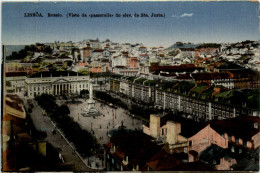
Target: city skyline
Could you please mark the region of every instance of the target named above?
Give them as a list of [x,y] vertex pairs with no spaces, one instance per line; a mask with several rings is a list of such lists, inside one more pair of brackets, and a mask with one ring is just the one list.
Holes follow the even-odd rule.
[[[39,3],[25,2],[21,3],[15,2],[2,3],[2,43],[7,45],[28,44],[33,44],[37,42],[71,41],[76,42],[91,38],[93,39],[98,38],[101,40],[109,39],[116,42],[142,43],[147,46],[162,46],[167,47],[178,41],[195,43],[212,42],[221,43],[226,42],[236,42],[246,40],[257,40],[259,37],[258,3],[248,2],[78,2],[74,3],[70,2],[43,2]],[[154,13],[161,13],[165,14],[165,18],[157,17],[141,18],[135,17],[125,18],[121,17],[103,18],[66,18],[66,13],[71,13],[104,14],[109,13],[113,14],[117,13],[124,14],[145,13],[149,14]],[[24,17],[24,13],[33,13],[37,12],[41,13],[44,17]],[[47,13],[59,13],[63,15],[63,18],[53,17],[47,17]]]

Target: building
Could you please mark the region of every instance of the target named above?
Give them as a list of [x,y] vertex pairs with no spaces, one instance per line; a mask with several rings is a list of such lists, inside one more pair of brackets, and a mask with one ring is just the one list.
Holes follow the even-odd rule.
[[[158,145],[164,144],[163,150],[171,154],[183,152],[188,155],[187,162],[194,162],[201,161],[214,167],[218,170],[232,170],[235,165],[243,160],[243,157],[254,157],[260,152],[258,151],[260,144],[260,133],[258,124],[260,123],[260,118],[258,117],[246,116],[222,120],[213,121],[207,124],[199,123],[174,115],[150,115],[150,121],[149,126],[143,126],[143,132],[148,135],[154,138],[154,139]],[[248,154],[250,152],[254,152],[253,156]],[[151,163],[149,163],[149,164],[151,168]],[[152,166],[152,170],[155,170]]]
[[29,98],[33,98],[38,95],[40,95],[44,93],[51,94],[55,96],[69,96],[73,94],[79,94],[81,90],[86,89],[88,89],[89,76],[87,76],[74,72],[61,71],[57,71],[55,72],[42,72],[34,74],[28,77],[25,81],[27,95]]
[[[252,94],[245,97],[247,91],[241,92],[236,92],[233,90],[226,91],[222,91],[218,95],[217,87],[213,87],[201,86],[195,84],[191,82],[178,82],[175,86],[169,89],[157,88],[155,90],[155,104],[162,107],[164,109],[169,109],[175,112],[180,112],[187,116],[185,117],[191,118],[197,121],[207,121],[215,119],[223,119],[232,118],[240,116],[260,116],[259,107],[250,100],[250,96],[257,97],[257,95]],[[241,93],[239,94],[227,94],[226,92]],[[259,103],[259,100],[255,100],[256,103]],[[240,99],[243,97],[240,97],[244,95],[244,99]],[[251,104],[245,104],[248,102]]]
[[112,91],[116,93],[119,93],[120,91],[120,80],[118,79],[110,79],[110,91]]
[[25,91],[25,81],[27,74],[26,72],[9,72],[5,73],[5,79],[6,89],[5,87],[6,92],[11,93],[24,93]]
[[17,95],[7,95],[2,99],[4,100],[3,104],[2,117],[2,138],[1,142],[2,150],[1,158],[2,162],[2,170],[5,171],[14,171],[16,170],[15,163],[15,146],[10,144],[14,144],[15,139],[14,137],[15,135],[20,133],[24,133],[25,129],[26,115],[26,113],[23,106],[22,101]]
[[80,49],[80,55],[81,61],[79,62],[87,62],[90,57],[91,59],[92,53],[92,48],[88,46],[89,47],[84,47]]
[[6,73],[9,72],[26,72],[28,74],[32,74],[33,72],[33,64],[31,63],[27,63],[11,62],[7,62],[6,64],[5,62],[4,69]]
[[[111,137],[110,141],[104,146],[104,166],[106,171],[168,171],[183,170],[181,171],[190,170],[214,170],[214,168],[200,162],[194,162],[194,164],[187,163],[187,159],[188,157],[186,153],[179,151],[181,152],[170,153],[164,145],[160,145],[151,137],[139,131],[134,131],[127,129],[123,129],[121,128],[116,131]],[[187,169],[188,164],[189,168]]]
[[141,132],[137,131],[133,131],[126,129],[119,129],[117,133],[111,137],[110,142],[104,146],[104,166],[106,171],[140,171],[144,170],[144,166],[149,159],[161,149],[161,147],[156,145],[155,143],[151,142],[151,137],[146,135]]
[[249,116],[242,116],[237,118],[214,121],[210,123],[210,126],[214,129],[220,134],[228,141],[229,147],[231,147],[232,152],[236,152],[239,153],[246,148],[252,150],[257,149],[260,145],[260,119],[259,117]]
[[192,74],[192,76],[199,85],[202,84],[213,85],[221,85],[227,88],[231,89],[235,88],[234,83],[234,81],[235,79],[231,77],[232,76],[225,72],[216,72],[214,73],[196,73]]

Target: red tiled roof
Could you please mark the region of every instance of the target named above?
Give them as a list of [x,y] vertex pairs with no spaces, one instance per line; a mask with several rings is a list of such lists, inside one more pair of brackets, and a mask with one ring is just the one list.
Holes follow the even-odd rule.
[[[115,145],[116,145],[118,158],[121,158],[123,153],[124,154],[129,157],[128,158],[129,164],[126,166],[130,167],[129,166],[138,163],[140,167],[140,169],[144,166],[148,159],[150,159],[154,154],[158,152],[161,148],[162,147],[158,146],[150,141],[152,138],[148,136],[141,132],[135,131],[129,132],[125,132],[123,131],[111,138],[111,142]],[[131,166],[131,170],[133,167]]]
[[150,69],[150,71],[164,71],[171,70],[182,71],[190,69],[195,70],[197,67],[193,64],[180,64],[182,65],[172,66],[163,66],[153,65],[149,67]]
[[169,171],[174,170],[174,166],[175,168],[180,162],[179,160],[172,155],[167,153],[163,150],[161,150],[148,161],[146,165],[153,169],[153,171]]
[[[236,138],[238,137],[249,140],[255,135],[260,132],[260,117],[248,116],[243,116],[241,117],[233,118],[229,119],[221,120],[214,121],[210,123],[210,126],[220,134],[222,134],[226,133],[230,135],[234,135]],[[258,123],[258,127],[256,128],[254,128],[254,123]]]
[[103,52],[105,50],[99,49],[97,50],[92,51],[94,52]]
[[217,73],[217,72],[215,73],[196,73],[192,74],[192,77],[196,80],[206,80],[221,79],[226,79],[230,78],[230,75],[228,73],[224,72]]
[[79,68],[81,66],[88,66],[88,63],[84,62],[86,63],[78,63]]

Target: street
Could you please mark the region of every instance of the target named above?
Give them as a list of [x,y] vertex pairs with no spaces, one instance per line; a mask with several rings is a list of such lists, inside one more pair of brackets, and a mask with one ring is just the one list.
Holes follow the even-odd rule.
[[[52,134],[52,129],[54,129],[55,128],[48,116],[43,116],[41,110],[34,100],[33,102],[34,106],[32,110],[31,117],[34,124],[38,131],[42,128],[46,128],[47,137],[44,139],[47,141],[51,144],[56,148],[58,148],[61,150],[60,152],[64,159],[65,163],[69,163],[74,165],[74,170],[77,171],[93,171],[92,169],[88,168],[78,156],[68,143],[63,137],[57,129],[57,133],[56,134]],[[28,109],[29,105],[28,106],[26,99],[24,102],[26,108]]]

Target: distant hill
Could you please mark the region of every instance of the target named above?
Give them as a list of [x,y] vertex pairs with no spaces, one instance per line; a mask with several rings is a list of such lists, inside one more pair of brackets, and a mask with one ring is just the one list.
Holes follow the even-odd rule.
[[200,44],[187,43],[177,42],[176,43],[166,49],[170,49],[185,48],[195,48],[199,46]]
[[4,50],[3,48],[4,54],[4,58],[7,58],[5,57],[11,55],[13,51],[19,52],[20,50],[24,49],[26,45],[4,45]]

